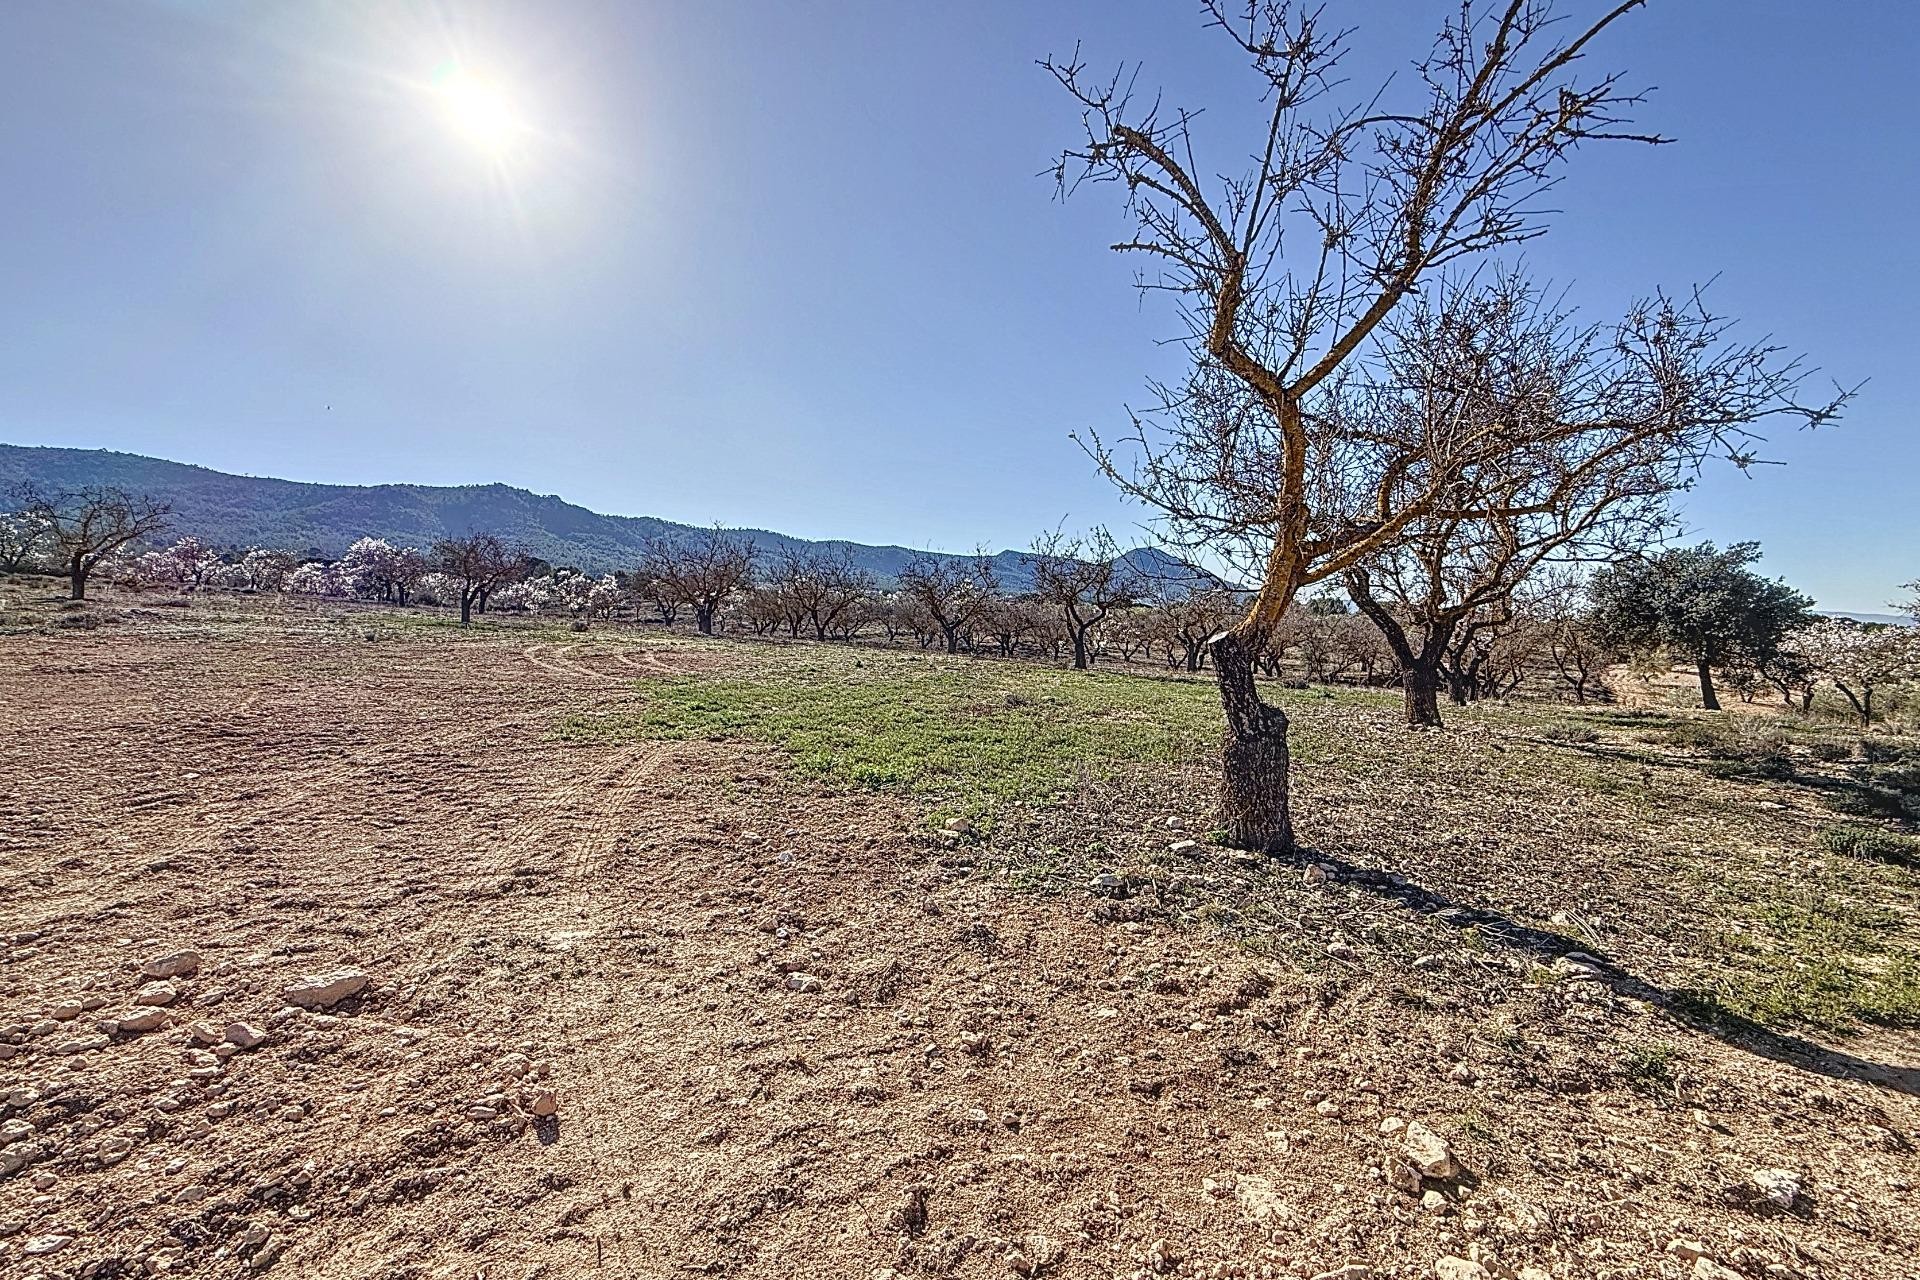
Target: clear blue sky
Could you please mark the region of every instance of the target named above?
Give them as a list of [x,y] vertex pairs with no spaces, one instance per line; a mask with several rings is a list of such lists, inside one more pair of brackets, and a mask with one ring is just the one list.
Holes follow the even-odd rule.
[[[0,14],[0,440],[136,451],[236,471],[341,483],[506,481],[607,510],[945,548],[1019,545],[1045,526],[1131,521],[1066,433],[1121,424],[1147,373],[1169,370],[1172,317],[1130,289],[1132,265],[1103,250],[1120,224],[1109,192],[1058,205],[1038,172],[1073,134],[1076,114],[1034,61],[1080,42],[1096,64],[1144,57],[1145,80],[1228,121],[1249,102],[1245,75],[1183,0],[1059,3],[601,3],[288,4],[223,0],[9,0]],[[1836,608],[1877,609],[1920,570],[1920,432],[1915,432],[1920,162],[1910,106],[1920,54],[1920,7],[1901,0],[1652,0],[1596,56],[1658,90],[1641,118],[1678,144],[1586,153],[1556,200],[1566,212],[1528,258],[1596,317],[1658,284],[1679,289],[1718,273],[1717,305],[1847,381],[1872,380],[1843,426],[1772,444],[1787,467],[1711,476],[1687,504],[1693,528],[1718,540],[1761,539],[1766,565]],[[1442,0],[1332,0],[1362,26],[1362,70],[1418,53]],[[511,100],[516,139],[502,153],[464,134],[432,77],[452,59]]]

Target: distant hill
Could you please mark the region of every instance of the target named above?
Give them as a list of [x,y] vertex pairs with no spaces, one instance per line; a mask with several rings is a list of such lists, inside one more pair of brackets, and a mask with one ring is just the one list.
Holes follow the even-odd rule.
[[[173,503],[172,533],[194,535],[221,550],[270,545],[314,558],[334,558],[356,539],[369,535],[423,548],[442,537],[476,531],[494,532],[552,563],[598,573],[636,566],[647,537],[684,537],[695,527],[645,516],[611,516],[509,485],[439,486],[400,484],[361,486],[319,484],[229,474],[197,466],[116,451],[0,445],[0,497],[23,480],[54,489],[108,484]],[[769,555],[790,548],[848,549],[859,566],[890,583],[916,552],[908,547],[837,541],[816,542],[758,529],[738,529]],[[1176,558],[1152,548],[1128,552],[1127,559],[1148,574],[1178,582],[1195,573]],[[1003,551],[994,557],[1003,585],[1019,591],[1031,583],[1018,551]]]
[[1915,626],[1914,620],[1905,615],[1898,614],[1830,610],[1815,610],[1823,616],[1847,618],[1863,624],[1869,624],[1899,626]]

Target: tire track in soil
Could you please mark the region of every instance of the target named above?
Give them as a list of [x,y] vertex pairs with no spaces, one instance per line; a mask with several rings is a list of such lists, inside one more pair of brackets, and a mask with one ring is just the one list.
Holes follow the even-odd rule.
[[544,658],[539,655],[542,645],[533,645],[523,650],[522,656],[537,667],[555,675],[574,678],[583,678],[597,683],[617,681],[618,677],[602,672],[573,659],[571,655],[578,650],[578,645],[551,645],[543,646],[552,651]]
[[[609,1063],[626,1063],[633,1034],[619,1029],[632,1012],[615,981],[609,954],[621,928],[619,904],[600,888],[612,880],[610,873],[627,822],[666,751],[661,745],[626,748],[601,778],[604,785],[587,828],[574,842],[567,869],[568,889],[534,926],[549,925],[541,934],[584,962],[584,972],[560,965],[561,1019],[551,1034],[584,1069],[570,1080],[554,1081],[561,1104],[561,1123],[583,1132],[580,1172],[608,1182],[610,1173],[621,1179],[621,1196],[603,1194],[602,1205],[614,1219],[605,1236],[596,1236],[596,1265],[606,1262],[600,1240],[610,1238],[622,1277],[647,1273],[635,1270],[629,1243],[637,1222],[635,1207],[625,1194],[633,1186],[635,1138],[642,1128],[631,1104],[635,1091],[615,1079]],[[611,1038],[619,1046],[610,1053],[603,1045]],[[598,1028],[595,1034],[581,1035],[578,1028]]]

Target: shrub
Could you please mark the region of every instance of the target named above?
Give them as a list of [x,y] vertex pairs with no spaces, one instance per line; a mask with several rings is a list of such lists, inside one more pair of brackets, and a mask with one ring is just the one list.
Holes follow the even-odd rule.
[[1814,759],[1826,763],[1833,763],[1849,759],[1853,750],[1845,743],[1829,741],[1819,741],[1811,745],[1810,752]]
[[1920,861],[1920,841],[1875,827],[1853,824],[1841,824],[1827,827],[1820,835],[1821,842],[1829,851],[1846,856],[1864,858],[1901,865],[1911,865]]

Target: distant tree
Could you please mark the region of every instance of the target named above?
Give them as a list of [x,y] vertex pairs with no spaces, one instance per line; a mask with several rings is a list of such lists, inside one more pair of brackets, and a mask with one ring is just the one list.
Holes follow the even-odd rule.
[[1564,684],[1576,703],[1585,704],[1592,698],[1607,696],[1603,677],[1610,660],[1607,648],[1595,627],[1583,580],[1571,572],[1564,571],[1547,575],[1530,595],[1529,610],[1542,627],[1545,655],[1560,683]]
[[1188,672],[1198,672],[1204,669],[1208,642],[1237,617],[1240,602],[1231,592],[1220,588],[1169,585],[1164,587],[1157,608],[1160,635],[1169,645],[1170,664],[1177,645],[1180,660]]
[[65,491],[46,491],[32,485],[25,485],[16,490],[13,504],[17,514],[44,527],[53,554],[69,578],[71,599],[84,600],[87,581],[104,560],[165,527],[172,508],[166,503],[108,486],[91,486]]
[[1789,633],[1812,622],[1812,600],[1781,582],[1767,580],[1747,567],[1761,558],[1759,544],[1748,541],[1719,550],[1707,543],[1601,567],[1590,583],[1595,628],[1608,644],[1625,651],[1645,653],[1661,649],[1692,664],[1698,675],[1704,708],[1720,710],[1711,675],[1714,669],[1733,664],[1758,666],[1776,654]]
[[141,586],[164,586],[191,593],[206,585],[223,565],[219,555],[195,537],[187,535],[168,547],[147,552],[135,559],[131,567],[131,580]]
[[858,595],[839,615],[833,626],[832,637],[848,643],[854,642],[870,627],[882,621],[887,609],[887,603],[877,590],[869,590]]
[[998,593],[998,580],[991,559],[982,553],[971,556],[939,556],[922,552],[912,557],[899,573],[900,592],[918,611],[919,615],[932,621],[950,654],[959,652],[961,639]]
[[671,626],[677,619],[681,605],[678,597],[667,580],[654,573],[644,564],[628,575],[628,591],[637,602],[644,602],[653,606],[660,620],[664,625]]
[[1834,684],[1858,714],[1863,729],[1872,727],[1876,692],[1897,684],[1920,680],[1920,630],[1902,626],[1864,625],[1847,618],[1824,618],[1806,628],[1802,646],[1814,669]]
[[454,585],[460,609],[461,626],[469,625],[476,607],[484,611],[486,599],[493,591],[526,576],[530,559],[493,534],[473,533],[461,537],[443,539],[435,543],[431,553],[432,570],[446,576]]
[[0,514],[0,572],[17,573],[40,566],[43,557],[50,548],[49,530],[43,521],[25,514]]
[[254,547],[248,549],[234,565],[234,584],[236,588],[257,592],[276,592],[282,590],[287,579],[298,563],[298,558],[291,552]]
[[1151,585],[1126,562],[1110,532],[1099,527],[1084,538],[1068,537],[1058,530],[1037,537],[1022,561],[1033,578],[1033,595],[1060,612],[1072,649],[1074,669],[1086,670],[1090,657],[1089,634],[1115,610],[1134,607],[1144,599]]
[[753,584],[757,554],[753,541],[729,534],[717,526],[676,540],[656,535],[644,541],[642,575],[652,591],[694,611],[697,628],[704,634],[712,634],[717,613],[730,598]]
[[996,595],[979,616],[977,624],[984,634],[992,638],[1001,657],[1011,658],[1041,629],[1040,602],[1029,596]]
[[405,606],[420,582],[432,567],[426,555],[413,547],[398,547],[384,539],[363,537],[349,546],[338,563],[342,573],[352,580],[357,594]]
[[803,622],[811,628],[816,639],[825,640],[836,631],[843,616],[859,602],[874,593],[875,585],[871,575],[856,565],[850,548],[843,546],[838,549],[789,547],[777,557],[768,575],[767,584],[781,599],[790,630],[796,637]]
[[777,635],[784,624],[797,636],[800,615],[791,609],[789,601],[783,593],[771,587],[762,585],[750,588],[743,593],[739,617],[749,631],[756,635]]

